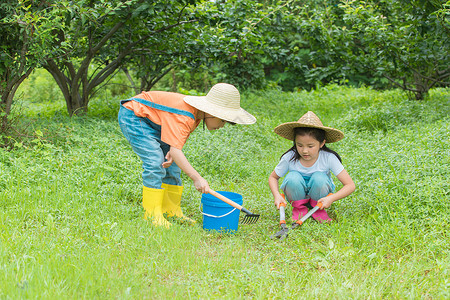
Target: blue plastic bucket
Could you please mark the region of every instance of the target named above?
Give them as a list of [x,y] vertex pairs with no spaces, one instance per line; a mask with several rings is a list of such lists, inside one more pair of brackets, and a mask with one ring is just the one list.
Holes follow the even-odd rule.
[[[201,201],[203,208],[202,215],[203,213],[203,229],[208,230],[214,230],[220,232],[235,233],[238,229],[239,218],[240,210],[235,208],[210,194],[203,194]],[[241,195],[233,192],[217,191],[220,194],[235,202],[240,205],[244,203]]]

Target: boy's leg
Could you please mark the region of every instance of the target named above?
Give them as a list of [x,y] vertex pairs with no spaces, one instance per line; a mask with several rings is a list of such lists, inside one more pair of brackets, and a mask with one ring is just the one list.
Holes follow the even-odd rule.
[[[173,185],[182,186],[181,173],[181,169],[177,166],[175,162],[172,162],[172,163],[169,167],[165,169],[165,175],[162,180],[162,182],[169,185]],[[163,142],[161,142],[161,148],[163,152],[164,159],[165,161],[165,157],[170,150],[170,146],[167,144]]]
[[[145,218],[149,217],[153,218],[153,224],[169,227],[170,223],[164,218],[162,211],[162,207],[164,192],[161,188],[162,179],[165,175],[165,170],[162,166],[164,155],[161,148],[160,133],[160,127],[147,119],[138,117],[132,111],[121,106],[118,118],[120,127],[124,135],[132,147],[133,151],[139,156],[143,163],[143,171],[142,175],[144,188],[143,191],[143,206],[145,210]],[[162,192],[157,192],[159,190]]]
[[134,112],[122,106],[119,112],[119,125],[124,135],[131,145],[134,152],[139,156],[143,163],[143,171],[142,175],[143,181],[143,185],[149,188],[161,189],[162,179],[166,176],[166,171],[162,166],[164,159],[164,154],[161,148],[160,133],[160,126],[155,124],[147,119],[138,117],[134,113]]
[[181,219],[181,221],[193,225],[196,221],[185,216],[182,211],[181,206],[181,200],[182,196],[183,186],[173,185],[163,183],[162,186],[165,192],[164,194],[164,198],[162,206],[162,212],[169,217],[175,216]]
[[165,191],[162,189],[158,189],[150,188],[143,186],[143,196],[142,205],[145,211],[144,214],[144,219],[150,219],[153,225],[158,226],[163,226],[167,228],[171,227],[171,223],[167,221],[164,217],[162,210],[162,205],[164,197]]
[[[162,187],[165,191],[164,202],[163,200],[162,211],[167,214],[167,216],[171,217],[175,216],[179,218],[184,222],[191,224],[195,224],[195,220],[190,219],[183,214],[181,207],[181,201],[183,188],[181,178],[181,169],[177,166],[175,162],[173,162],[169,167],[165,169],[166,171],[165,177],[163,179]],[[164,156],[169,152],[170,146],[162,142],[162,148]]]

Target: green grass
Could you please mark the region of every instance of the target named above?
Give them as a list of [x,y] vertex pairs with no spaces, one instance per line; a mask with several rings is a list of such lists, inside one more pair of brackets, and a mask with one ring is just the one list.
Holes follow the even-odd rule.
[[[378,92],[367,88],[354,89],[329,85],[315,92],[285,93],[274,91],[255,92],[243,95],[242,105],[257,116],[258,123],[248,126],[228,126],[213,133],[196,129],[185,148],[187,157],[215,190],[233,191],[243,195],[245,207],[262,215],[256,225],[241,226],[235,235],[222,235],[204,231],[199,207],[201,196],[186,177],[182,206],[186,215],[198,221],[194,227],[176,224],[168,230],[153,227],[142,219],[141,196],[141,164],[123,137],[116,122],[117,100],[93,100],[89,117],[68,119],[63,103],[53,102],[46,106],[25,102],[22,106],[36,138],[18,142],[12,152],[0,148],[0,299],[79,299],[102,299],[223,298],[292,299],[296,298],[409,299],[448,299],[450,295],[450,253],[449,150],[450,146],[449,89],[433,89],[428,100],[420,102],[409,101],[401,91]],[[275,209],[267,181],[281,154],[292,145],[274,134],[272,129],[280,123],[297,120],[307,110],[313,110],[325,124],[343,130],[347,137],[331,147],[339,152],[358,188],[352,195],[334,204],[329,211],[335,222],[325,225],[309,220],[282,242],[269,240],[269,236],[278,230],[278,213]]]

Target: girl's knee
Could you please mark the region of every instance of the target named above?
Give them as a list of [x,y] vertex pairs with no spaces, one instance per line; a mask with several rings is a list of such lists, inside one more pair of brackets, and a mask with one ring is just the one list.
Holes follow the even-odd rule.
[[309,182],[310,191],[309,193],[310,197],[314,200],[317,200],[328,195],[332,190],[332,185],[331,180],[327,175],[326,173],[321,172],[317,172],[312,175],[312,176]]
[[284,181],[291,182],[297,182],[304,181],[303,177],[300,172],[294,171],[290,171],[285,177]]
[[328,183],[330,179],[329,178],[327,174],[323,172],[316,172],[312,174],[310,181],[312,185],[324,185]]
[[283,190],[289,201],[293,201],[298,200],[305,198],[306,185],[303,177],[300,173],[295,171],[290,171],[286,176],[282,183],[281,188]]
[[296,189],[301,186],[305,186],[305,182],[303,177],[300,173],[295,171],[292,171],[288,173],[283,181],[281,188],[284,189]]

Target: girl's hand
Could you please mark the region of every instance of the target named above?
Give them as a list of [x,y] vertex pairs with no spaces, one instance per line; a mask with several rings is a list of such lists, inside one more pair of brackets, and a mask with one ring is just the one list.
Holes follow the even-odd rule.
[[171,157],[170,151],[166,154],[165,159],[167,160],[162,163],[163,168],[167,168],[170,167],[173,162],[172,155]]
[[286,200],[281,195],[277,195],[276,197],[275,195],[274,203],[277,208],[278,210],[279,208],[281,203],[283,203],[287,204]]
[[323,205],[321,209],[325,209],[330,207],[333,202],[341,199],[348,196],[349,195],[355,190],[355,184],[346,170],[341,171],[337,176],[337,177],[343,185],[343,186],[340,190],[333,194],[330,194],[318,200],[319,203],[320,201]]
[[323,204],[321,208],[319,209],[322,210],[328,208],[329,208],[334,201],[329,197],[331,196],[328,196],[324,197],[318,200],[318,203],[322,203]]
[[201,177],[197,178],[199,179],[194,180],[194,183],[195,187],[199,192],[204,193],[209,193],[209,189],[210,190],[208,182],[203,178]]

